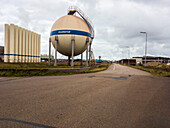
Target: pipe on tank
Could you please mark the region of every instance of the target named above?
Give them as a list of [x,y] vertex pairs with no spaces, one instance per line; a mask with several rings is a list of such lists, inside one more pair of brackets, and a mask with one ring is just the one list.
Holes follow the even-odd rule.
[[51,53],[51,38],[49,38],[49,57],[48,62],[48,66],[50,66]]
[[88,48],[89,42],[89,38],[86,38],[86,47],[87,45],[86,54],[86,66],[88,66]]
[[83,66],[83,53],[81,53],[81,64],[79,65]]
[[54,66],[57,66],[57,48],[58,40],[58,36],[55,36],[55,61]]
[[73,68],[74,64],[74,49],[75,41],[75,37],[73,35],[71,40],[72,44],[72,63],[71,65]]

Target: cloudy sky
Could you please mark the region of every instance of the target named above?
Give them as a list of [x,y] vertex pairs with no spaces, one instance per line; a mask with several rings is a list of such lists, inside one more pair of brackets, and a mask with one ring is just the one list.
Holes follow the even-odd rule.
[[[4,44],[4,25],[5,23],[9,24],[12,23],[41,34],[41,54],[48,54],[48,40],[50,33],[51,28],[54,22],[59,18],[67,14],[67,10],[69,6],[76,5],[90,18],[94,25],[95,29],[95,38],[93,44],[93,49],[95,57],[102,56],[102,59],[106,59],[115,60],[122,58],[127,58],[128,56],[129,46],[130,48],[130,57],[137,56],[144,56],[145,35],[139,33],[142,31],[146,31],[148,34],[148,55],[170,57],[170,0],[0,0],[0,46]],[[58,56],[61,58],[64,58],[63,54]]]

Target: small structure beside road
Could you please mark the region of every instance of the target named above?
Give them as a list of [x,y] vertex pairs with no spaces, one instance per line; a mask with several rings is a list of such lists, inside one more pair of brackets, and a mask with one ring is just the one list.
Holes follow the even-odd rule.
[[[145,61],[145,56],[141,57],[133,57],[130,59],[122,59],[115,62],[117,63],[122,64],[133,65],[137,65],[135,64],[139,65],[143,65]],[[151,63],[153,66],[154,62],[156,65],[163,63],[166,64],[170,63],[170,58],[168,57],[161,57],[147,56],[146,59],[146,64],[150,65]]]
[[[170,62],[170,58],[168,57],[157,57],[151,56],[147,56],[146,59],[146,63],[151,62],[157,62],[164,63],[168,63],[169,60]],[[144,64],[145,60],[145,59],[144,55],[143,57],[133,57],[133,59],[136,59],[137,64]]]
[[4,62],[4,46],[0,46],[0,62]]

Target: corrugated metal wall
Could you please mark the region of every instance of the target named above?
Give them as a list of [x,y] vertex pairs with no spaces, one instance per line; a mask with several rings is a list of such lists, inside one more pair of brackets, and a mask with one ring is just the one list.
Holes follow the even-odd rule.
[[17,26],[13,24],[7,25],[9,24],[5,24],[5,40],[4,57],[4,62],[18,63],[31,63],[40,62],[40,40],[41,36],[38,34]]

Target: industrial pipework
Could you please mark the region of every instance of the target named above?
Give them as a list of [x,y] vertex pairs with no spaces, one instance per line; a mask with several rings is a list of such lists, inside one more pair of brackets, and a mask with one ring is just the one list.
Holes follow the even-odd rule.
[[89,27],[91,34],[91,39],[94,39],[94,27],[91,21],[88,17],[89,16],[85,15],[85,13],[80,9],[76,6],[70,6],[68,10],[68,15],[75,15],[73,14],[77,12],[83,19],[87,24]]
[[88,65],[90,65],[91,60],[90,62],[90,60],[94,55],[94,53],[92,57],[92,53],[93,53],[91,48],[92,42],[94,38],[94,27],[91,21],[87,15],[85,15],[85,13],[80,9],[76,6],[70,6],[68,9],[68,15],[74,15],[76,12],[81,16],[88,26],[90,30],[91,34],[91,41],[89,47],[89,64],[85,64]]

